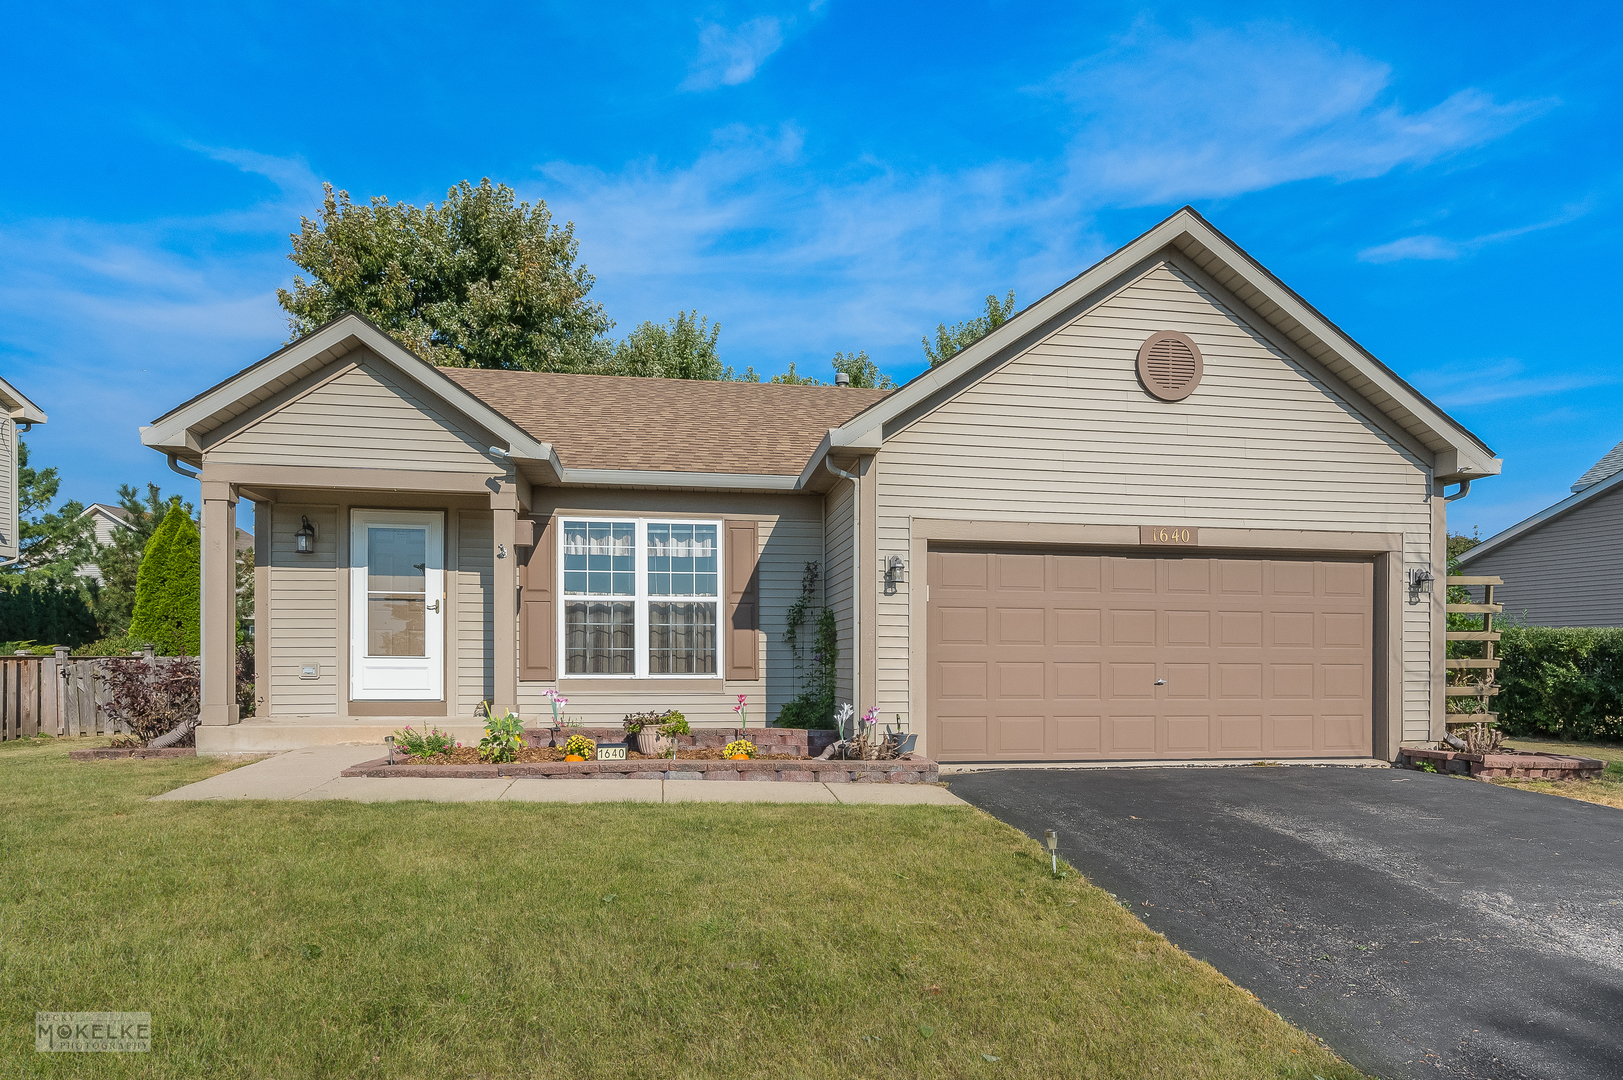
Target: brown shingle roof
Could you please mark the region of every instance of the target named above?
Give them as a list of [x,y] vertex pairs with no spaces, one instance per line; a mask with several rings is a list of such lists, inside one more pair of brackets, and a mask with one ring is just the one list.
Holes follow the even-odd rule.
[[802,470],[829,428],[838,426],[887,395],[890,391],[841,387],[787,385],[443,368],[445,374],[538,440],[551,443],[565,468],[796,475]]

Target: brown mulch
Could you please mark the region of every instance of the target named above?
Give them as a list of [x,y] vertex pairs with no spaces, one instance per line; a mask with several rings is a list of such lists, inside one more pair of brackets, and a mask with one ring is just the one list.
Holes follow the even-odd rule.
[[[461,747],[440,755],[424,758],[399,755],[396,759],[418,764],[480,764],[481,760],[477,747]],[[537,748],[527,746],[519,750],[517,760],[522,763],[541,762],[562,762],[567,758],[563,750],[555,747]],[[697,748],[680,748],[674,757],[678,760],[721,760],[724,756],[721,748]],[[758,754],[755,760],[802,760],[792,755]],[[660,759],[650,755],[643,755],[633,750],[628,752],[628,758],[633,760]]]

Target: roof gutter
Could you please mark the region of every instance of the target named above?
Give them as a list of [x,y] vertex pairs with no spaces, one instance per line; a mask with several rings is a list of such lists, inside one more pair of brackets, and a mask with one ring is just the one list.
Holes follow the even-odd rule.
[[193,480],[200,480],[200,474],[191,472],[181,467],[176,453],[171,452],[166,455],[168,467],[173,471],[178,474]]
[[1445,502],[1450,502],[1455,501],[1464,497],[1468,494],[1471,488],[1472,481],[1469,477],[1460,479],[1458,491],[1451,495],[1445,495]]

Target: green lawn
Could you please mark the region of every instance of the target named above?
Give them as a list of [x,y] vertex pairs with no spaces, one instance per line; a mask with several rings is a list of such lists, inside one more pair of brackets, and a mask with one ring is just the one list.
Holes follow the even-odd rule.
[[[0,744],[0,1032],[0,1075],[70,1077],[1126,1077],[1354,1077],[1361,1075],[1204,964],[1180,952],[1074,873],[1055,882],[1038,844],[971,808],[718,805],[147,803],[147,797],[226,768],[210,760],[68,763],[66,741]],[[151,1054],[41,1054],[32,1048],[33,1011],[135,1010],[153,1014]]]
[[1555,794],[1623,809],[1623,746],[1612,744],[1592,744],[1543,741],[1510,737],[1504,744],[1507,748],[1530,751],[1583,756],[1602,759],[1608,763],[1602,775],[1590,780],[1556,781],[1503,778],[1491,781],[1498,784],[1536,792]]

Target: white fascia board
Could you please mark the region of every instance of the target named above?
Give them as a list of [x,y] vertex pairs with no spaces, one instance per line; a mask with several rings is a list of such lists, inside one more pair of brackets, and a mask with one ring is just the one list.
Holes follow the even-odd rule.
[[1446,482],[1454,482],[1500,474],[1502,467],[1502,459],[1492,458],[1485,460],[1463,457],[1458,449],[1450,449],[1436,453],[1434,467],[1435,480]]
[[830,429],[820,441],[806,465],[795,482],[796,489],[805,489],[816,475],[832,446],[832,439],[835,429]]
[[1334,350],[1340,357],[1449,443],[1455,458],[1449,463],[1454,476],[1482,476],[1498,474],[1502,463],[1454,421],[1424,399],[1369,355],[1190,209],[1184,208],[1004,323],[942,365],[930,370],[831,433],[835,445],[881,433],[884,424],[930,397],[1016,341],[1034,327],[1055,319],[1121,274],[1166,248],[1177,250],[1176,242],[1186,235],[1220,257],[1239,276]]
[[763,491],[795,491],[798,486],[798,477],[781,474],[747,474],[601,469],[565,469],[561,470],[560,483],[583,486],[688,488]]
[[1522,536],[1576,509],[1584,503],[1606,492],[1623,483],[1623,472],[1619,472],[1603,481],[1582,490],[1489,538],[1458,557],[1458,561],[1463,565]]
[[507,441],[504,455],[517,459],[544,463],[561,472],[561,464],[550,444],[539,442],[425,361],[415,356],[361,317],[351,314],[338,318],[234,376],[140,430],[143,444],[162,451],[195,456],[201,452],[196,436],[189,431],[190,427],[316,356],[353,338],[426,392],[442,400],[488,431]]
[[0,378],[0,406],[3,406],[11,419],[18,424],[47,424],[47,414],[4,380]]

